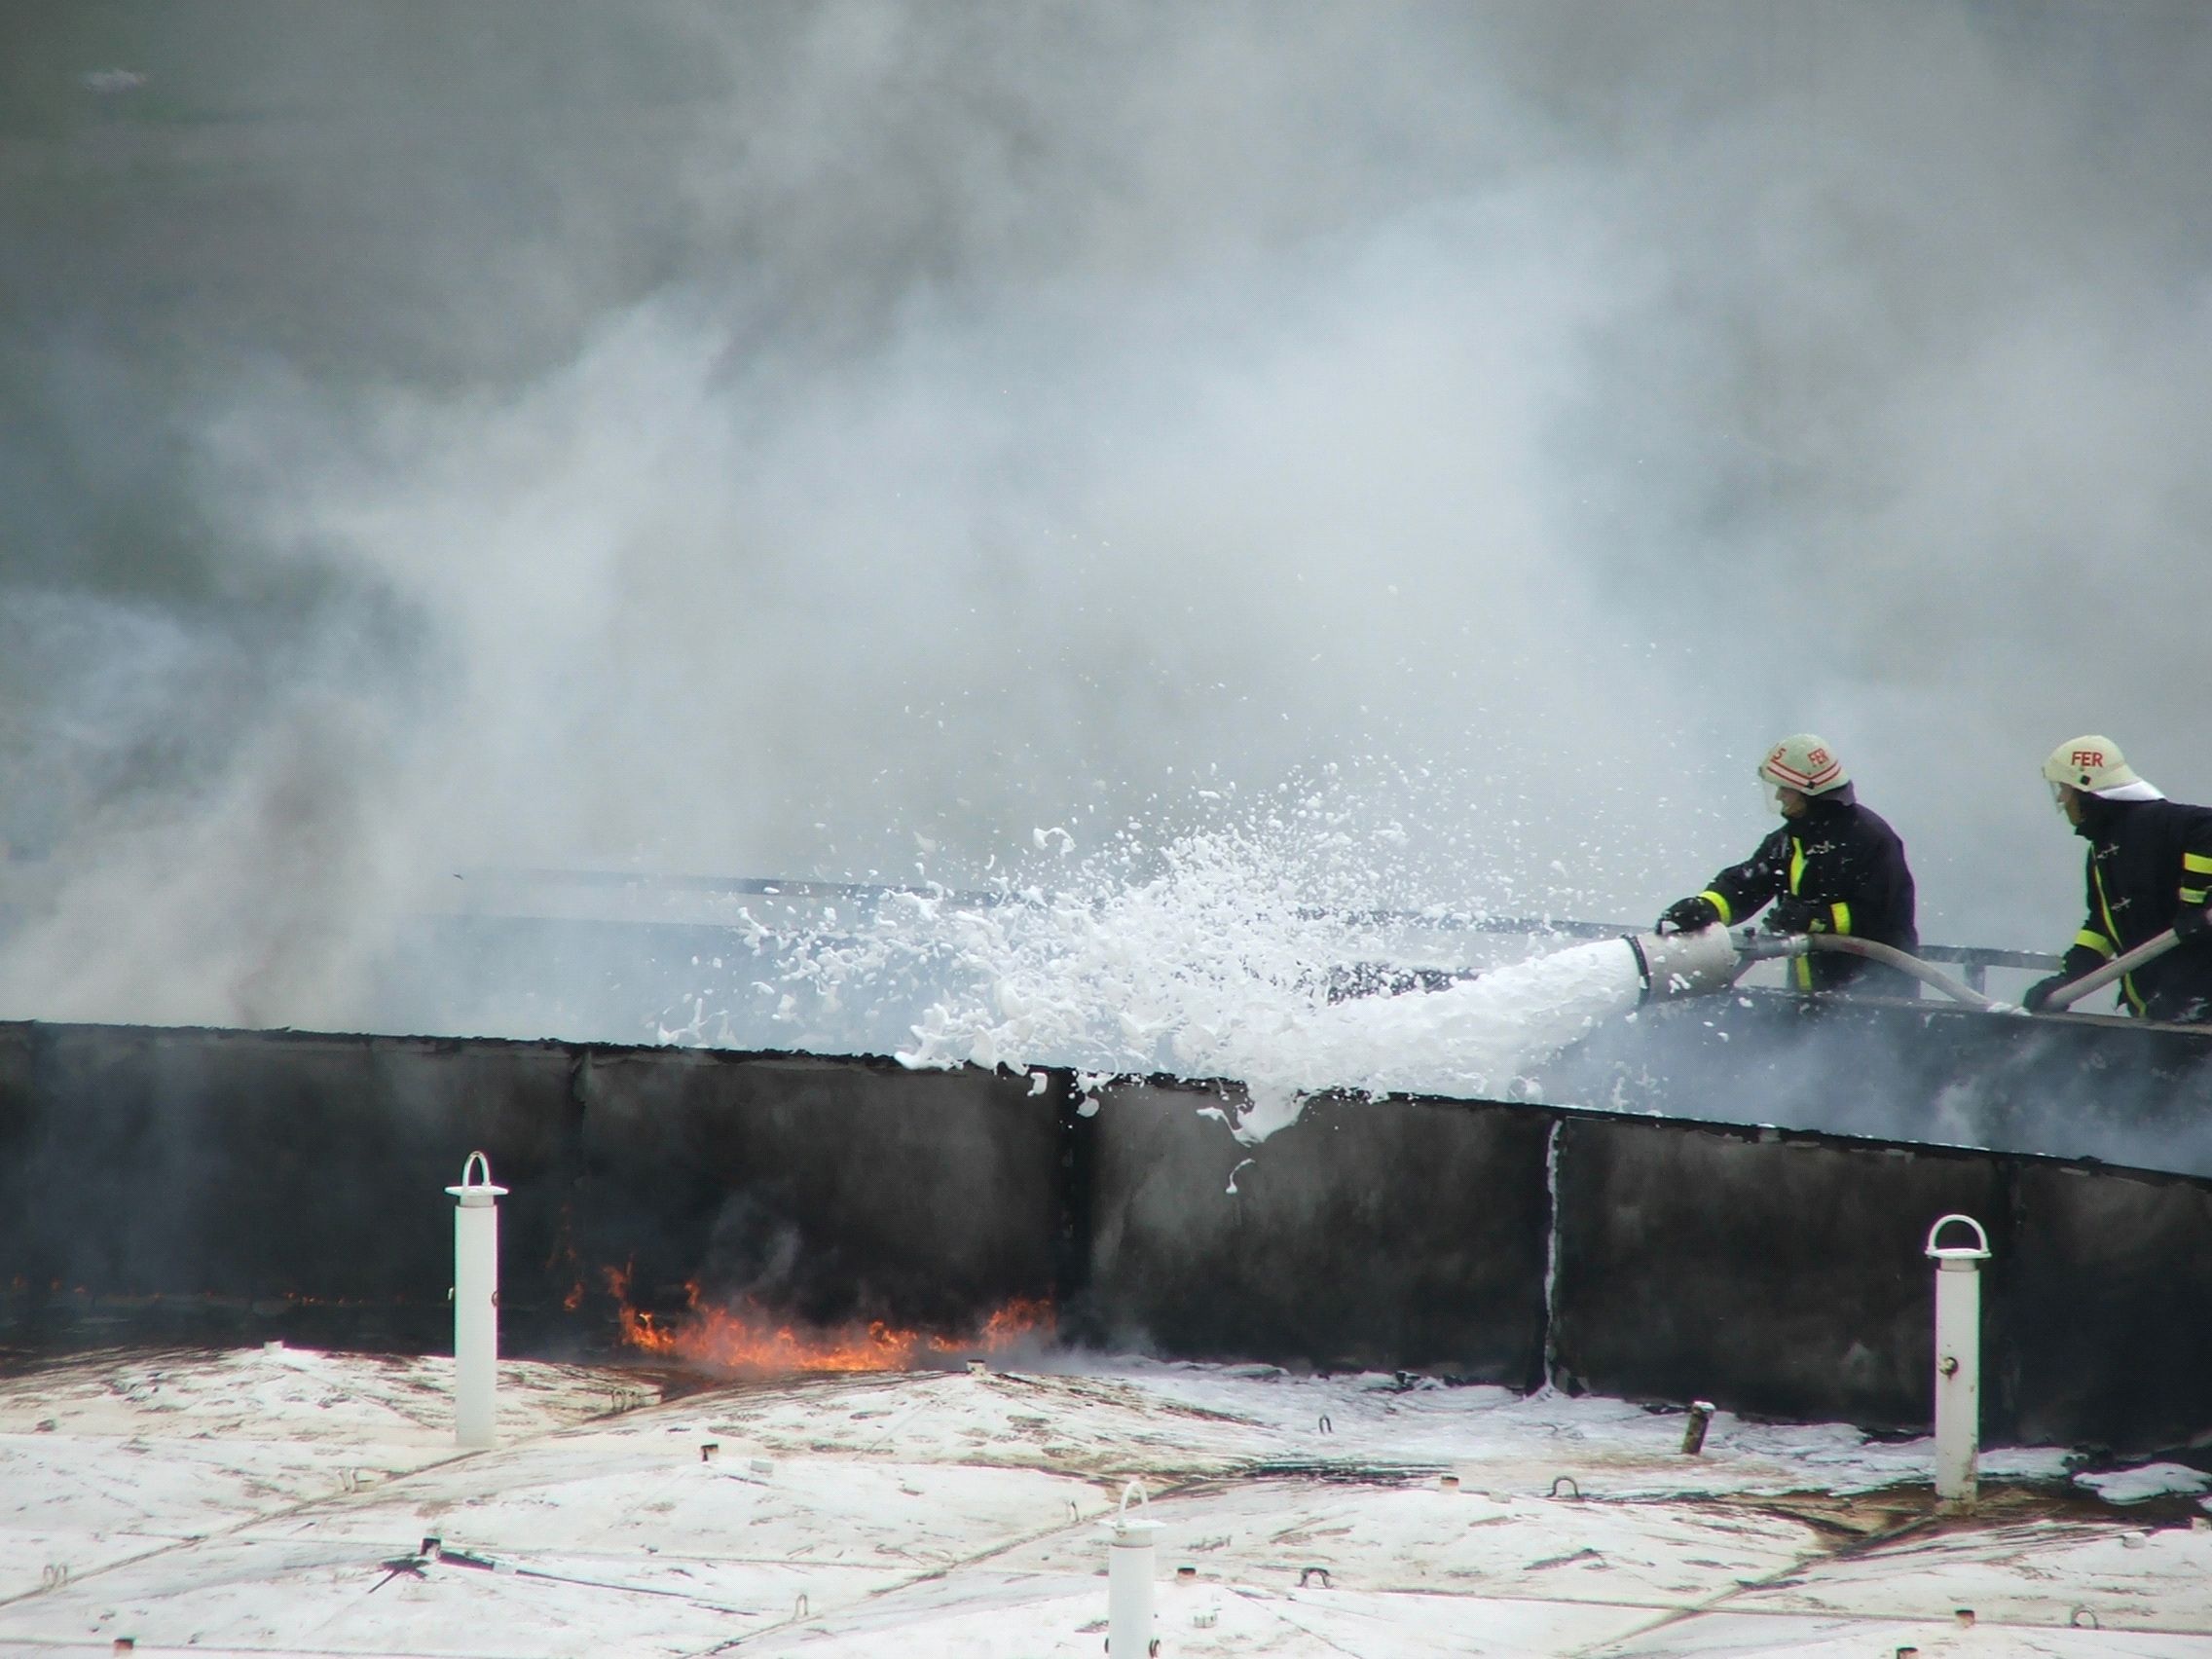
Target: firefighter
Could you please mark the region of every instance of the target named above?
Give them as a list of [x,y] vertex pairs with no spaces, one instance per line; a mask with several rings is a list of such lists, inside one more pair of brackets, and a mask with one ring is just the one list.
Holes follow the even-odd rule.
[[[1815,734],[1796,734],[1778,742],[1757,769],[1784,823],[1764,839],[1750,859],[1719,872],[1705,891],[1671,905],[1660,918],[1660,932],[1745,921],[1772,902],[1764,926],[1775,934],[1847,934],[1909,951],[1917,949],[1914,885],[1899,837],[1882,818],[1856,802],[1854,786],[1832,749]],[[1788,962],[1790,983],[1800,991],[1830,990],[1849,985],[1854,991],[1917,997],[1918,983],[1900,971],[1842,952],[1809,952]]]
[[2057,988],[2171,928],[2182,942],[2120,978],[2121,1005],[2136,1016],[2197,1023],[2212,1019],[2212,917],[2206,910],[2212,892],[2212,809],[2173,801],[2132,770],[2118,746],[2100,735],[2072,738],[2054,750],[2043,768],[2061,812],[2090,846],[2085,860],[2086,920],[2065,954],[2061,971],[2028,988],[2022,1005],[2039,1010]]

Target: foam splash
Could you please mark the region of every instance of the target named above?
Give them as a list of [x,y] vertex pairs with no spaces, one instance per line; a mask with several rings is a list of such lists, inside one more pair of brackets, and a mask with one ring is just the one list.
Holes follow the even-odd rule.
[[[1163,1073],[1242,1083],[1246,1099],[1220,1115],[1241,1141],[1257,1142],[1296,1121],[1308,1097],[1324,1090],[1502,1098],[1528,1092],[1528,1071],[1639,1000],[1635,957],[1621,940],[1601,940],[1504,963],[1444,990],[1331,1001],[1331,971],[1360,962],[1402,961],[1406,940],[1377,904],[1372,871],[1346,882],[1348,837],[1314,838],[1296,821],[1189,831],[1141,856],[1152,873],[1135,875],[1136,844],[1125,833],[1100,857],[1080,859],[1065,830],[1039,831],[1060,886],[1003,887],[983,905],[947,894],[901,894],[864,924],[799,938],[763,929],[756,944],[783,964],[775,1013],[793,1046],[818,1046],[828,1022],[903,986],[913,1014],[894,1046],[897,1059],[911,1068],[1067,1066],[1093,1077]],[[661,1028],[663,1041],[700,1041],[701,1008],[688,1028]]]
[[1327,1089],[1496,1098],[1522,1092],[1527,1070],[1638,1002],[1641,987],[1633,954],[1620,940],[1598,940],[1495,969],[1446,989],[1332,1002],[1311,965],[1344,958],[1300,950],[1318,925],[1294,911],[1271,929],[1252,928],[1248,911],[1232,920],[1170,878],[1097,909],[1070,906],[989,917],[970,933],[965,958],[988,987],[980,998],[934,1004],[898,1058],[909,1066],[1078,1063],[1092,1072],[1170,1073],[1241,1082],[1248,1103],[1226,1121],[1241,1141],[1256,1142],[1296,1121],[1307,1097]]
[[1248,1102],[1226,1120],[1241,1141],[1256,1142],[1296,1121],[1307,1097],[1327,1089],[1493,1097],[1521,1092],[1526,1072],[1639,1000],[1640,984],[1633,954],[1620,940],[1598,940],[1495,969],[1446,989],[1331,1002],[1312,965],[1345,958],[1299,948],[1323,925],[1294,911],[1257,929],[1248,910],[1218,915],[1219,895],[1192,895],[1174,878],[1136,890],[1099,908],[1066,905],[976,919],[961,953],[988,987],[980,998],[934,1004],[897,1057],[909,1066],[1075,1064],[1098,1073],[1164,1073],[1242,1082]]

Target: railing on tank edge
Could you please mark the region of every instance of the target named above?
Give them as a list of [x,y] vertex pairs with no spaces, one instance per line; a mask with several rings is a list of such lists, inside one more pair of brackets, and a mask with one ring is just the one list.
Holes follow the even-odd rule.
[[[800,879],[647,874],[620,871],[526,868],[458,872],[461,879],[485,884],[556,884],[588,888],[742,895],[878,903],[894,896],[923,898],[972,907],[988,907],[1022,902],[1019,893],[953,889],[924,884],[880,884]],[[1600,939],[1645,931],[1641,925],[1444,911],[1416,911],[1380,908],[1349,910],[1313,907],[1300,914],[1380,924],[1544,938]],[[2061,957],[2049,953],[1947,945],[1921,945],[1916,953],[1926,961],[1959,966],[1969,987],[1985,993],[1988,969],[2001,968],[2050,974],[2061,966]]]

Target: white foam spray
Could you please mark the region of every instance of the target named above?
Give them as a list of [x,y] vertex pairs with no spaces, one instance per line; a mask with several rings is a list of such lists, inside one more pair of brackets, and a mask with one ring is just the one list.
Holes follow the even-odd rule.
[[[821,1046],[824,1013],[848,1013],[891,983],[931,987],[896,1054],[908,1067],[1067,1065],[1093,1076],[1168,1074],[1240,1082],[1247,1100],[1225,1117],[1241,1139],[1255,1142],[1295,1121],[1307,1097],[1325,1089],[1497,1098],[1527,1093],[1529,1070],[1639,1000],[1634,954],[1617,939],[1558,948],[1555,939],[1519,962],[1494,960],[1479,977],[1438,990],[1331,999],[1348,965],[1404,961],[1418,947],[1404,914],[1375,907],[1372,889],[1346,894],[1344,838],[1308,835],[1308,821],[1187,831],[1155,852],[1127,831],[1092,858],[1080,857],[1065,830],[1042,830],[1038,838],[1057,885],[1003,886],[990,903],[964,903],[952,895],[901,895],[866,925],[835,935],[762,937],[787,968],[776,1014],[793,1046]],[[663,1041],[714,1041],[697,1009],[684,1026],[661,1028]],[[1456,966],[1486,942],[1460,937],[1440,946]]]

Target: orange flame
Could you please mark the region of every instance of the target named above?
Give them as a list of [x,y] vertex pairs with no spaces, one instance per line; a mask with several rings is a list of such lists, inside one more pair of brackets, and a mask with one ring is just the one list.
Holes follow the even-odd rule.
[[629,1299],[631,1270],[603,1269],[608,1288],[615,1300],[624,1344],[644,1351],[733,1375],[781,1376],[806,1373],[859,1373],[911,1369],[923,1355],[957,1356],[1004,1352],[1025,1339],[1051,1337],[1054,1322],[1051,1303],[1017,1299],[997,1309],[973,1338],[957,1338],[894,1327],[881,1320],[842,1330],[809,1330],[769,1316],[756,1307],[703,1306],[696,1281],[685,1283],[685,1313],[671,1320],[635,1307]]

